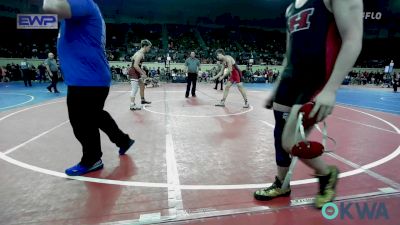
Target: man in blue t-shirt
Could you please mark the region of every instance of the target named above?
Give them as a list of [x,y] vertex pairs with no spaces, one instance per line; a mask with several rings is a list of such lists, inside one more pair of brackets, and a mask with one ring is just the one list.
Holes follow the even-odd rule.
[[43,9],[46,13],[52,13],[57,14],[59,19],[62,19],[59,34],[57,46],[61,69],[63,72],[65,82],[68,86],[67,102],[69,118],[75,135],[82,146],[83,154],[81,161],[73,167],[66,169],[65,174],[72,176],[79,176],[103,168],[99,128],[108,135],[111,141],[119,147],[119,154],[122,155],[133,145],[134,141],[126,134],[121,131],[109,113],[104,110],[104,104],[109,92],[111,81],[111,77],[109,65],[105,53],[105,24],[100,11],[96,3],[92,0],[44,0]]

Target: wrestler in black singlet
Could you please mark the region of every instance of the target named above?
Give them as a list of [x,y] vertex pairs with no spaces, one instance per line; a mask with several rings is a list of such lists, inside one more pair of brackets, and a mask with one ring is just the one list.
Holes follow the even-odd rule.
[[287,65],[284,69],[277,91],[274,101],[282,105],[291,106],[295,104],[303,104],[313,99],[324,86],[328,80],[332,72],[341,44],[341,39],[332,13],[326,7],[323,0],[308,0],[300,9],[295,8],[295,3],[292,3],[288,8],[286,17],[287,21],[287,30],[289,37],[289,44],[287,52]]

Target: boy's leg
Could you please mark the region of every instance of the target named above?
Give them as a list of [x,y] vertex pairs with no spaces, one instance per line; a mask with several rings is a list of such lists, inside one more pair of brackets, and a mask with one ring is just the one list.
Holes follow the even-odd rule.
[[145,86],[144,79],[139,79],[140,94],[141,98],[141,102],[142,106],[144,104],[151,104],[151,102],[145,100],[145,96],[144,92],[145,90]]
[[233,85],[231,81],[228,81],[224,91],[222,101],[221,99],[220,103],[218,103],[214,106],[223,106],[221,107],[225,106],[225,101],[229,93],[230,87]]
[[[316,176],[319,180],[320,190],[316,197],[315,202],[315,206],[321,209],[324,204],[333,200],[335,196],[336,192],[335,190],[338,178],[338,169],[334,166],[329,166],[323,161],[321,156],[311,159],[305,159],[299,158],[301,161],[311,168],[315,170]],[[288,119],[283,131],[282,138],[282,147],[286,152],[291,153],[292,149],[295,145],[303,140],[300,134],[296,131],[296,127],[298,116],[299,111],[302,105],[294,105],[291,111]],[[306,131],[306,136],[310,133],[311,129]]]
[[274,110],[275,125],[274,132],[274,137],[275,155],[277,167],[277,175],[275,178],[275,182],[269,187],[259,190],[254,193],[254,197],[258,200],[265,201],[273,199],[278,197],[289,196],[291,192],[290,186],[286,189],[282,189],[282,184],[287,173],[289,167],[291,163],[291,158],[289,154],[282,148],[282,135],[288,115],[291,108],[287,107],[287,111],[285,112]]
[[[286,124],[283,131],[282,138],[282,146],[285,151],[289,153],[291,153],[293,146],[302,141],[301,135],[298,132],[296,137],[296,127],[298,115],[300,109],[302,105],[294,105],[290,113]],[[305,163],[307,165],[315,170],[317,174],[323,175],[327,175],[329,173],[327,165],[322,161],[321,157],[316,157],[318,158],[311,159],[305,160],[307,159],[301,159],[301,161]],[[312,130],[308,130],[306,135]]]
[[135,98],[139,89],[139,81],[136,79],[131,79],[131,87],[130,104],[130,109],[133,110],[138,110],[141,108],[139,107],[135,104]]
[[243,86],[243,82],[242,84],[241,82],[237,84],[238,89],[242,96],[244,100],[244,108],[249,108],[248,100],[247,99],[247,95],[245,90]]

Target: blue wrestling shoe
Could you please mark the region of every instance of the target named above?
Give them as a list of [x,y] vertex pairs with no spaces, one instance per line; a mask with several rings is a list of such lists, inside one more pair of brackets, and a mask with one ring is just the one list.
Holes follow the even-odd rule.
[[84,166],[79,163],[76,165],[72,167],[65,170],[65,173],[69,176],[80,176],[86,174],[90,172],[96,171],[101,169],[105,166],[104,165],[102,162],[102,160],[100,160],[93,165],[94,166],[88,167]]
[[135,142],[135,141],[131,139],[130,138],[129,143],[126,147],[121,147],[119,150],[119,155],[124,155],[130,148]]

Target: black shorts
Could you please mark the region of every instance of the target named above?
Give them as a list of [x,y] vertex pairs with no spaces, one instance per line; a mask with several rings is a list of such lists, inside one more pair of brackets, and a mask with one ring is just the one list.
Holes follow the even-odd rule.
[[298,79],[288,76],[282,76],[279,86],[278,86],[274,101],[279,104],[291,107],[296,104],[300,104],[301,105],[306,103],[312,100],[324,86],[324,81],[316,82],[316,80],[308,81],[307,83],[306,79],[296,78]]

